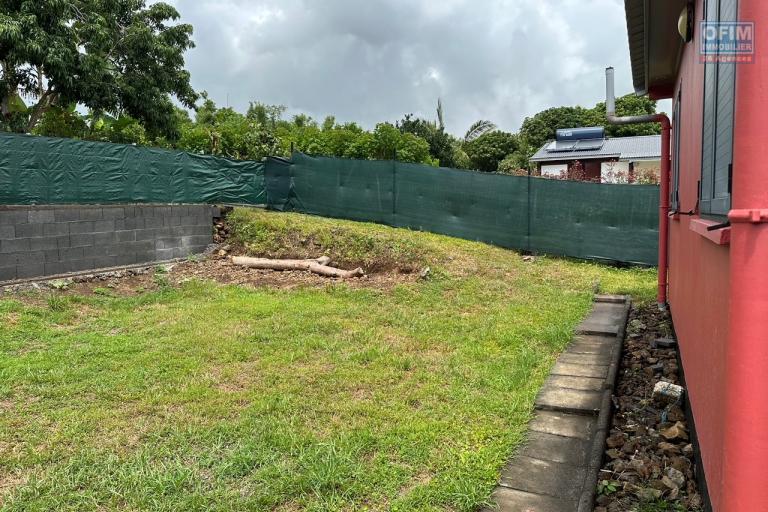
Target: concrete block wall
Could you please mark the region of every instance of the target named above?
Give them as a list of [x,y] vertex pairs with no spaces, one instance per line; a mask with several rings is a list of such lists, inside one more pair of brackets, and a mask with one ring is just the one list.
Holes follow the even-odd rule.
[[64,206],[0,206],[0,281],[47,276],[119,266],[161,261],[184,257],[201,252],[212,242],[214,207],[206,205],[68,205]]

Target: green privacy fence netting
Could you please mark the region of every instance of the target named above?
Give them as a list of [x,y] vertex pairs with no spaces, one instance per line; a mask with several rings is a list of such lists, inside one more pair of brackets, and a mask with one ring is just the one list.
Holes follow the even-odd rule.
[[422,230],[491,243],[505,247],[587,259],[612,261],[648,265],[657,265],[659,192],[657,186],[629,185],[608,185],[489,174],[388,161],[368,161],[315,157],[295,153],[291,161],[269,158],[264,169],[268,205],[272,208],[361,221],[371,221],[398,227]]
[[312,157],[295,152],[291,161],[271,157],[265,164],[135,146],[29,136],[4,133],[0,135],[0,204],[197,203],[265,204],[276,210],[292,210],[325,216],[373,222],[488,242],[504,247],[589,259],[656,265],[658,241],[658,186],[604,185],[489,174],[390,161],[373,161]]
[[0,137],[0,204],[76,204],[149,202],[158,203],[236,203],[261,204],[265,202],[263,174],[264,166],[261,162],[228,160],[223,158],[137,146],[41,137],[2,133]]

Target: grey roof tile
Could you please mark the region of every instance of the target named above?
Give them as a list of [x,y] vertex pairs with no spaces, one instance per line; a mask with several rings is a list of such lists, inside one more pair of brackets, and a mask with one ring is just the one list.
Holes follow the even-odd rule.
[[545,149],[552,141],[548,142],[531,157],[531,161],[537,162],[546,161],[581,160],[603,158],[616,158],[620,160],[646,160],[659,159],[661,155],[661,135],[656,135],[642,136],[607,138],[602,148],[595,150],[550,152]]

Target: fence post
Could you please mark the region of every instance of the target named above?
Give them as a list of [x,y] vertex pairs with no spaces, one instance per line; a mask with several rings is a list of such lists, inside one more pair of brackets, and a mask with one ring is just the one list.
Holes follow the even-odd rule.
[[532,207],[531,188],[531,184],[532,172],[529,165],[527,176],[527,230],[526,235],[527,247],[527,251],[531,254],[531,225]]
[[396,177],[397,173],[397,150],[395,149],[393,150],[392,171],[392,226],[397,228],[396,213],[396,202],[397,194],[396,190],[397,185],[397,181]]

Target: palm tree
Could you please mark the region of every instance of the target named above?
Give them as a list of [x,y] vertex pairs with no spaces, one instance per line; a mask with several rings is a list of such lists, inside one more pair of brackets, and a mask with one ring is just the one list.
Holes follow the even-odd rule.
[[490,121],[486,120],[478,120],[470,126],[464,137],[464,142],[470,142],[488,132],[496,129],[496,125]]

